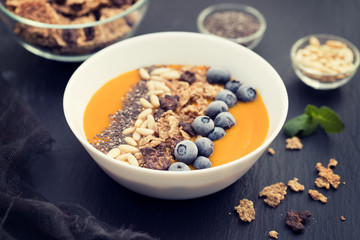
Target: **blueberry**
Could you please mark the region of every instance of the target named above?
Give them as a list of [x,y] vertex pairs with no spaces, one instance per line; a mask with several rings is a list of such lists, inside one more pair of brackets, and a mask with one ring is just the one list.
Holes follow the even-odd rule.
[[214,150],[214,144],[209,138],[203,137],[199,137],[201,138],[196,139],[195,143],[198,149],[198,155],[201,156],[209,157],[213,152]]
[[176,145],[174,153],[175,157],[177,160],[186,164],[191,164],[196,158],[198,154],[198,150],[197,147],[194,142],[193,142],[189,140],[183,140]]
[[223,112],[219,114],[218,114],[214,121],[216,127],[220,127],[225,129],[229,129],[230,128],[236,124],[236,121],[234,117],[228,112]]
[[193,128],[197,134],[204,136],[207,136],[214,128],[214,121],[208,116],[198,116],[193,122]]
[[225,85],[230,79],[231,77],[229,71],[223,68],[215,67],[213,67],[209,69],[207,73],[207,81],[212,84],[221,84]]
[[203,169],[210,168],[212,164],[210,160],[209,159],[209,158],[202,156],[200,156],[196,158],[193,164],[194,168],[197,169]]
[[244,102],[250,102],[252,101],[256,98],[257,94],[256,90],[255,89],[251,87],[246,85],[243,85],[237,90],[236,94],[239,101]]
[[205,112],[206,115],[213,119],[221,112],[226,112],[228,111],[228,107],[226,103],[222,101],[218,100],[216,101],[214,101],[209,104],[208,107]]
[[226,133],[224,129],[220,127],[215,127],[213,131],[208,135],[208,138],[213,141],[219,140],[220,139],[225,136]]
[[242,84],[241,85],[240,81],[234,80],[235,81],[230,81],[225,84],[225,89],[229,90],[234,93],[236,93],[238,89]]
[[172,164],[171,164],[169,168],[168,167],[168,171],[190,171],[190,167],[186,164],[182,162],[176,162]]
[[235,105],[237,101],[236,96],[234,93],[226,89],[222,89],[217,95],[215,99],[218,100],[224,101],[228,106],[229,108]]

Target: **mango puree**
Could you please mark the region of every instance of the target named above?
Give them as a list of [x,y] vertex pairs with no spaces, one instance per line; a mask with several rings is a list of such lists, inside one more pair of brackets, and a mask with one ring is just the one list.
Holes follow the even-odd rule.
[[[248,154],[254,150],[263,143],[267,135],[269,127],[269,121],[267,112],[261,96],[258,92],[257,99],[250,103],[238,103],[228,111],[236,118],[236,125],[232,128],[226,131],[225,137],[214,142],[214,152],[210,157],[213,166],[221,165],[230,162]],[[114,113],[121,108],[122,102],[121,98],[125,96],[126,92],[140,80],[137,69],[129,72],[122,74],[103,85],[94,95],[91,99],[86,108],[83,121],[84,125],[84,130],[87,138],[91,142],[96,135],[109,126],[109,114]]]

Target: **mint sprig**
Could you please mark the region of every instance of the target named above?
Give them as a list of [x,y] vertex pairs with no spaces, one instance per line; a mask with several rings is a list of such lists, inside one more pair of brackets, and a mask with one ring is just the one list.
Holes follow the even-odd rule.
[[284,128],[285,134],[291,137],[296,136],[294,135],[308,136],[312,134],[317,130],[319,125],[325,130],[325,132],[331,133],[335,133],[343,131],[344,125],[342,121],[338,115],[334,111],[328,107],[324,106],[318,108],[312,105],[308,105],[305,109],[305,113],[291,119],[285,123]]

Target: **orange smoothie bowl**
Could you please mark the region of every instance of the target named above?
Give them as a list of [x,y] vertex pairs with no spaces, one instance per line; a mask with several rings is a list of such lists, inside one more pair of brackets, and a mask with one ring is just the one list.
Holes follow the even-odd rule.
[[[271,65],[258,55],[250,50],[238,44],[217,37],[197,33],[179,32],[163,32],[139,36],[117,43],[102,50],[91,57],[78,67],[70,79],[64,92],[63,107],[66,120],[73,133],[93,159],[110,177],[123,186],[138,193],[148,196],[163,199],[189,199],[205,196],[221,190],[232,184],[244,175],[256,162],[282,129],[288,110],[288,97],[283,81]],[[239,79],[255,88],[259,95],[267,117],[265,122],[267,131],[262,139],[252,148],[239,157],[235,157],[229,153],[219,154],[221,148],[226,148],[227,142],[231,143],[233,148],[245,146],[247,142],[237,140],[237,131],[242,132],[242,127],[251,135],[251,123],[245,126],[241,121],[237,121],[236,130],[228,133],[224,138],[215,143],[215,158],[222,158],[227,160],[207,169],[187,171],[175,171],[157,170],[134,166],[110,157],[97,149],[88,141],[89,137],[84,125],[86,109],[95,94],[111,80],[140,68],[155,65],[186,65],[220,67],[226,68],[230,72],[232,79]],[[118,101],[123,95],[124,89],[119,89],[119,95],[109,98]],[[230,111],[236,118],[241,120],[241,116],[237,116],[237,110]],[[128,85],[126,78],[122,78],[124,85]],[[253,126],[255,138],[257,134]],[[259,118],[265,116],[259,113]],[[252,114],[257,114],[255,109]]]

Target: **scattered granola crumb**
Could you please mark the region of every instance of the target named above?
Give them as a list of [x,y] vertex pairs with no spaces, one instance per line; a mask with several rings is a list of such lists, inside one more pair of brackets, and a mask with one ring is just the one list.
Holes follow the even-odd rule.
[[324,188],[328,189],[330,188],[330,184],[326,178],[322,177],[318,177],[315,181],[315,185],[319,188]]
[[311,190],[310,188],[309,192],[308,192],[311,197],[315,200],[321,201],[322,203],[326,203],[327,201],[327,197],[326,197],[322,194],[316,190]]
[[272,207],[276,207],[284,198],[287,192],[286,191],[287,187],[284,183],[280,182],[266,187],[259,193],[259,197],[265,196],[266,197],[264,200],[265,203]]
[[[321,163],[317,163],[316,165],[316,169],[319,171],[318,175],[324,179],[317,179],[315,182],[315,183],[320,189],[320,187],[324,187],[328,188],[327,187],[326,181],[327,182],[334,188],[337,189],[340,183],[340,176],[336,174],[334,174],[333,170],[329,167],[334,166],[338,165],[337,164],[337,161],[334,159],[330,159],[329,163],[327,168],[322,165]],[[320,184],[321,181],[326,183],[322,183]]]
[[286,139],[286,149],[297,150],[301,150],[303,147],[303,145],[298,137],[294,136],[294,137]]
[[273,148],[269,147],[268,149],[268,153],[271,155],[274,155],[275,154],[275,150]]
[[285,222],[287,226],[291,227],[293,231],[297,232],[299,231],[303,232],[305,229],[303,222],[311,216],[311,212],[307,210],[302,210],[304,211],[297,212],[293,210],[289,210],[286,214],[286,222]]
[[344,180],[343,184],[345,185],[346,183]]
[[239,205],[234,208],[236,210],[239,215],[240,219],[245,222],[250,222],[254,220],[255,218],[255,210],[252,201],[247,199],[241,199]]
[[294,178],[293,180],[289,180],[288,182],[288,186],[294,191],[297,192],[302,191],[306,190],[305,189],[304,185],[303,185],[298,182],[298,178]]
[[332,158],[329,160],[328,167],[328,168],[335,167],[337,166],[338,162],[336,159]]
[[273,230],[268,233],[269,237],[276,239],[278,239],[278,232],[277,232]]
[[342,216],[339,218],[343,221],[347,220],[346,219],[344,216]]

